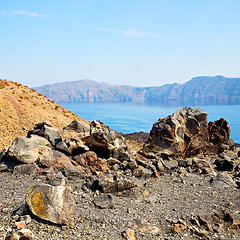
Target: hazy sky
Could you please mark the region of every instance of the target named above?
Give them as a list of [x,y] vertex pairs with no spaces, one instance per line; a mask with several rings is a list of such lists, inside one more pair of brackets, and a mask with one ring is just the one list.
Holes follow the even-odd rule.
[[31,87],[51,83],[84,79],[89,79],[116,84],[125,84],[139,86],[162,85],[168,83],[178,82],[183,83],[196,76],[205,75],[223,75],[229,77],[240,77],[240,0],[234,0],[20,0],[0,0],[0,78],[16,81]]

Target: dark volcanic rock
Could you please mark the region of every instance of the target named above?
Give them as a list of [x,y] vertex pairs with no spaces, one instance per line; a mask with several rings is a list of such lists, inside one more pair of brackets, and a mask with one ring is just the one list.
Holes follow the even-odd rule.
[[100,176],[97,182],[98,189],[102,192],[105,193],[115,193],[120,192],[136,187],[136,184],[129,178],[123,176],[119,176],[117,175],[115,176]]
[[38,151],[39,145],[36,141],[23,136],[19,136],[21,137],[17,137],[12,143],[8,150],[7,155],[15,159],[20,162],[25,163],[32,163],[36,161],[38,159],[39,155]]
[[231,159],[227,160],[229,159],[216,159],[214,163],[215,164],[218,171],[232,171],[234,168],[234,163],[235,162],[231,161]]
[[[46,125],[41,125],[36,128],[34,128],[34,129],[28,132],[28,137],[29,137],[34,134],[42,137],[46,139],[51,143],[54,148],[58,150],[66,153],[70,153],[70,151],[67,146],[65,142],[64,142],[60,133],[58,129],[50,127]],[[38,127],[42,127],[40,128]]]
[[113,208],[114,207],[113,202],[113,196],[110,194],[102,194],[98,196],[94,199],[94,202],[95,206],[101,209],[109,208]]
[[78,119],[74,120],[73,120],[70,124],[63,128],[63,131],[65,131],[69,132],[74,131],[78,133],[86,133],[90,131],[90,124],[85,121]]
[[215,177],[211,178],[210,183],[211,181],[211,186],[218,188],[223,187],[237,187],[237,185],[233,180],[227,173],[223,172],[219,172]]
[[131,140],[139,142],[146,142],[148,139],[150,135],[149,133],[140,131],[141,132],[138,132],[126,134],[121,133],[122,136],[126,138],[124,139]]
[[209,134],[209,141],[216,145],[220,146],[221,144],[225,144],[229,145],[230,134],[231,130],[229,125],[227,121],[222,118],[218,120],[213,122],[209,122],[208,128]]
[[93,173],[96,171],[104,172],[108,169],[107,162],[106,160],[102,159],[97,157],[97,154],[91,151],[89,151],[83,154],[78,155],[73,158],[76,162],[85,168],[87,172]]
[[161,118],[154,124],[150,133],[149,144],[144,148],[140,151],[147,156],[149,152],[155,152],[162,153],[168,155],[177,155],[184,154],[188,156],[197,154],[205,150],[208,142],[208,136],[207,121],[208,117],[207,113],[203,110],[190,107],[185,107],[178,110],[173,114],[165,118]]
[[100,157],[108,159],[108,158],[112,157],[117,159],[121,161],[127,160],[131,160],[135,157],[135,152],[130,149],[127,144],[124,138],[120,134],[106,126],[101,122],[99,121],[94,120],[91,124],[90,129],[90,136],[88,140],[87,140],[85,144]]

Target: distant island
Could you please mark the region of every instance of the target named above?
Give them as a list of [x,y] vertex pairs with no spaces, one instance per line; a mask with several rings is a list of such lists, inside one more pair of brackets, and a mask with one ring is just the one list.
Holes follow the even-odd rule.
[[225,105],[240,104],[240,78],[229,78],[217,75],[219,76],[202,76],[193,78],[189,81],[183,84],[177,83],[151,87],[137,87],[121,85],[112,85],[107,83],[90,80],[82,80],[51,84],[33,88],[39,93],[59,103],[64,102],[71,102],[77,103],[81,102],[86,103],[92,102],[115,103],[135,103],[158,104],[181,106],[182,105]]

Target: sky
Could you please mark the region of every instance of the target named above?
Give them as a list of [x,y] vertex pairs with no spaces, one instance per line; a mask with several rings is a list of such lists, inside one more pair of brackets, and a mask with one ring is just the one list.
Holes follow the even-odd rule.
[[0,44],[0,78],[18,82],[31,87],[35,87],[52,83],[88,79],[120,85],[145,86],[159,86],[176,82],[183,83],[197,76],[206,76],[223,75],[227,77],[240,77],[240,0],[113,0],[0,0],[0,27],[1,31]]

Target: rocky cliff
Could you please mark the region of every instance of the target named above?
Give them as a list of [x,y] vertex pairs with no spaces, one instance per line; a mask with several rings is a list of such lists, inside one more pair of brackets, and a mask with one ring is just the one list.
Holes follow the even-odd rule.
[[151,104],[152,103],[172,105],[180,106],[183,105],[195,105],[228,104],[240,104],[240,78],[228,78],[221,76],[207,77],[209,76],[203,76],[194,78],[183,84],[176,83],[163,85],[158,87],[136,87],[128,86],[112,85],[105,83],[101,83],[90,80],[83,80],[46,85],[44,86],[35,88],[36,91],[57,102],[114,102],[147,103]]

